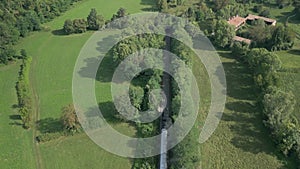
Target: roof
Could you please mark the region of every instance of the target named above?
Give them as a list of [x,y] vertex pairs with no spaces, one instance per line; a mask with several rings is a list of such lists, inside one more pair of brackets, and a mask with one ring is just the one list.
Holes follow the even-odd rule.
[[235,26],[236,27],[238,27],[246,21],[247,19],[242,17],[236,16],[234,17],[230,19],[229,19],[228,23]]
[[264,17],[255,15],[249,14],[247,17],[248,20],[252,20],[261,19],[265,21],[266,22],[272,23],[276,22],[276,20]]
[[251,44],[251,40],[249,39],[244,38],[239,36],[235,36],[233,39],[233,40],[241,42],[244,42],[248,44]]

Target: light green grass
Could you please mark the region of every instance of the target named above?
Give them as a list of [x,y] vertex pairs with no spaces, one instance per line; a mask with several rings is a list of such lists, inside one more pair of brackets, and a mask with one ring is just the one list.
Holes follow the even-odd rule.
[[[22,40],[18,47],[19,49],[24,48],[33,59],[35,66],[31,68],[33,69],[33,83],[36,88],[39,100],[39,107],[40,119],[50,118],[59,118],[61,115],[61,108],[66,105],[72,102],[72,76],[74,65],[81,48],[92,34],[92,32],[78,35],[62,36],[52,34],[51,32],[62,28],[63,24],[66,19],[82,18],[86,18],[91,8],[96,8],[99,14],[103,14],[107,20],[121,7],[126,8],[129,13],[143,12],[141,10],[151,8],[150,4],[155,1],[135,0],[112,0],[108,1],[102,0],[86,0],[77,4],[70,10],[61,16],[51,22],[44,25],[52,30],[48,32],[37,32]],[[50,169],[73,168],[106,169],[110,169],[120,168],[124,169],[132,167],[129,159],[117,157],[101,149],[87,138],[83,133],[72,137],[66,137],[40,145],[43,168]],[[111,99],[108,94],[111,90],[107,90],[110,83],[99,83],[96,85],[108,93],[100,93],[101,98],[99,102],[109,102]],[[135,130],[127,124],[123,123],[113,126],[116,128],[129,135],[134,135]]]
[[19,64],[15,63],[7,66],[0,67],[0,94],[1,92],[0,105],[1,109],[0,110],[0,169],[17,169],[26,168],[30,169],[35,168],[35,161],[33,149],[33,139],[32,132],[22,128],[22,121],[15,118],[18,113],[18,109],[13,107],[18,104],[17,99],[16,93],[15,86],[17,80],[19,68]]

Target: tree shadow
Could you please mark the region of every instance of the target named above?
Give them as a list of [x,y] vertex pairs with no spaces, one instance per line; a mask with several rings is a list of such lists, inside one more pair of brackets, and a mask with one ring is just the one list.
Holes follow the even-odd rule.
[[55,30],[51,31],[52,34],[58,36],[66,36],[67,35],[63,29],[57,29],[59,30]]
[[141,5],[150,6],[150,7],[140,9],[143,11],[151,12],[155,12],[159,9],[158,8],[155,2],[157,1],[145,0],[141,0],[141,4],[140,2]]
[[20,115],[16,114],[12,115],[9,115],[9,119],[13,121],[14,122],[10,122],[9,125],[22,126],[23,126],[23,124],[21,120],[22,120]]
[[[117,64],[113,59],[112,50],[107,51],[107,49],[113,47],[116,41],[116,38],[120,36],[117,35],[110,35],[110,36],[103,38],[103,40],[99,42],[96,50],[99,52],[99,56],[92,56],[84,60],[86,64],[85,66],[80,69],[78,73],[79,73],[81,77],[85,77],[94,79],[98,81],[105,82],[111,82],[114,71],[117,66]],[[99,67],[96,73],[95,75],[95,67]],[[100,61],[101,59],[101,61],[100,65],[98,65]],[[104,54],[101,57],[100,54]]]
[[234,98],[244,100],[251,100],[255,98],[255,91],[253,82],[253,78],[251,72],[242,63],[236,62],[224,62],[223,65],[225,71],[227,84],[227,95]]
[[18,104],[14,104],[10,107],[14,109],[20,108],[19,107],[19,105]]
[[101,112],[101,113],[105,119],[108,123],[118,123],[123,122],[125,121],[118,117],[119,114],[115,107],[114,103],[112,102],[101,102],[103,103],[99,103],[99,108]]
[[45,133],[54,133],[63,131],[63,126],[60,119],[48,118],[44,118],[46,119],[42,119],[37,122],[37,128],[40,132],[44,134]]
[[300,50],[298,49],[290,49],[292,50],[288,50],[289,55],[290,54],[297,55],[300,57]]

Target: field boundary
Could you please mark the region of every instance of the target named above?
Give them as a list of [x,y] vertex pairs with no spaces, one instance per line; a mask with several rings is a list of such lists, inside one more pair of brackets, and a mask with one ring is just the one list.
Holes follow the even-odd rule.
[[33,59],[31,65],[30,74],[29,76],[30,80],[30,84],[29,84],[33,98],[33,104],[32,102],[33,107],[32,112],[33,110],[32,122],[33,120],[33,126],[32,128],[33,132],[33,136],[32,140],[34,145],[34,149],[36,161],[36,168],[39,169],[43,169],[42,160],[38,142],[36,141],[37,133],[37,123],[40,119],[39,108],[39,98],[35,87],[36,83],[36,80],[34,76],[32,75],[34,74],[33,70],[35,70],[35,68],[37,61],[37,57],[32,57]]

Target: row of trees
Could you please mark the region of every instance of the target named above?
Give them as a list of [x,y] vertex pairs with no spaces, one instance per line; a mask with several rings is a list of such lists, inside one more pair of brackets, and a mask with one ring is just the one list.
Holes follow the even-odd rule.
[[259,101],[263,108],[263,113],[265,118],[264,123],[271,131],[272,137],[277,145],[278,149],[284,154],[288,156],[293,154],[298,155],[298,159],[300,159],[300,128],[297,120],[292,114],[294,109],[295,101],[294,95],[290,92],[285,92],[278,88],[278,72],[281,68],[281,63],[277,55],[262,48],[255,48],[249,51],[246,44],[235,43],[233,47],[233,51],[236,56],[240,56],[241,60],[248,64],[253,71],[254,80],[257,87],[260,91]]
[[16,43],[20,37],[25,37],[32,31],[37,31],[42,29],[41,24],[46,22],[66,11],[72,4],[79,0],[44,0],[40,1],[30,0],[22,1],[2,1],[0,5],[0,52],[0,63],[4,63],[6,64],[10,61],[14,60],[17,56],[16,57],[16,52],[13,47]]
[[[192,96],[193,91],[191,85],[192,79],[186,73],[178,63],[176,60],[173,60],[171,66],[177,70],[173,70],[175,75],[174,76],[178,77],[177,81],[174,79],[171,80],[172,92],[171,91],[172,99],[171,103],[172,117],[175,122],[177,117],[180,109],[187,112],[193,111],[193,104],[199,104],[197,103],[191,103],[193,97]],[[169,159],[170,167],[172,169],[191,168],[197,168],[199,165],[200,157],[200,153],[198,147],[199,144],[197,140],[199,136],[198,131],[195,126],[194,126],[186,137],[177,145],[170,151]],[[185,62],[186,66],[187,64],[190,69],[193,65],[193,59],[195,56],[194,52],[181,42],[175,39],[171,39],[171,52],[177,55],[180,60]],[[185,100],[183,99],[187,99],[187,104],[181,106],[181,102]],[[185,96],[181,95],[182,92],[185,92],[187,94]],[[185,35],[185,37],[189,37],[189,35]],[[179,90],[179,85],[182,87]],[[186,34],[190,33],[188,30]]]
[[[153,106],[152,101],[150,95],[152,90],[159,89],[161,88],[162,74],[163,72],[160,70],[152,70],[148,69],[143,71],[141,70],[137,70],[142,72],[133,79],[132,79],[129,92],[130,100],[131,104],[135,107],[137,111],[157,110],[157,108]],[[131,54],[133,54],[143,49],[150,48],[154,48],[158,49],[164,47],[164,37],[160,35],[150,34],[141,34],[124,39],[116,44],[111,50],[112,52],[113,66],[116,66],[127,57]],[[144,54],[140,52],[138,57],[142,57],[131,62],[125,65],[124,70],[126,78],[130,74],[133,68],[143,67],[141,65],[152,65],[157,64],[162,61],[161,54],[157,54],[147,52]],[[150,123],[135,123],[137,133],[139,137],[151,137],[157,135],[159,128],[159,120],[156,120]],[[134,159],[133,169],[153,169],[157,168],[158,157],[148,157],[150,158]],[[127,14],[119,10],[112,18],[113,20]],[[142,149],[139,151],[149,151],[148,145],[137,145],[137,149]],[[121,104],[128,98],[125,96],[120,96],[117,101],[117,102]],[[123,120],[127,120],[118,114],[117,118],[121,118]],[[155,58],[148,58],[149,55],[157,57]],[[128,106],[125,102],[123,106]]]
[[[86,19],[73,19],[75,20],[68,19],[64,22],[63,31],[67,34],[79,33],[83,33],[87,31],[88,30],[95,30],[93,31],[99,30],[104,27],[105,23],[107,22],[101,14],[98,14],[95,8],[92,8],[89,14]],[[111,21],[125,16],[128,15],[128,14],[125,8],[119,8],[119,9],[116,14],[113,14]]]
[[104,18],[102,15],[98,15],[96,9],[92,8],[87,18],[87,20],[83,19],[74,19],[73,21],[69,19],[67,19],[64,23],[63,29],[66,34],[79,33],[83,33],[87,31],[87,29],[90,30],[98,30],[102,28],[104,26],[105,22]]
[[23,123],[23,127],[27,129],[30,128],[30,125],[32,113],[32,100],[30,91],[29,76],[31,60],[32,60],[31,57],[27,57],[25,50],[22,50],[21,53],[23,58],[22,61],[21,68],[20,68],[18,80],[16,84],[16,89],[18,98],[18,102],[19,112],[21,119]]

